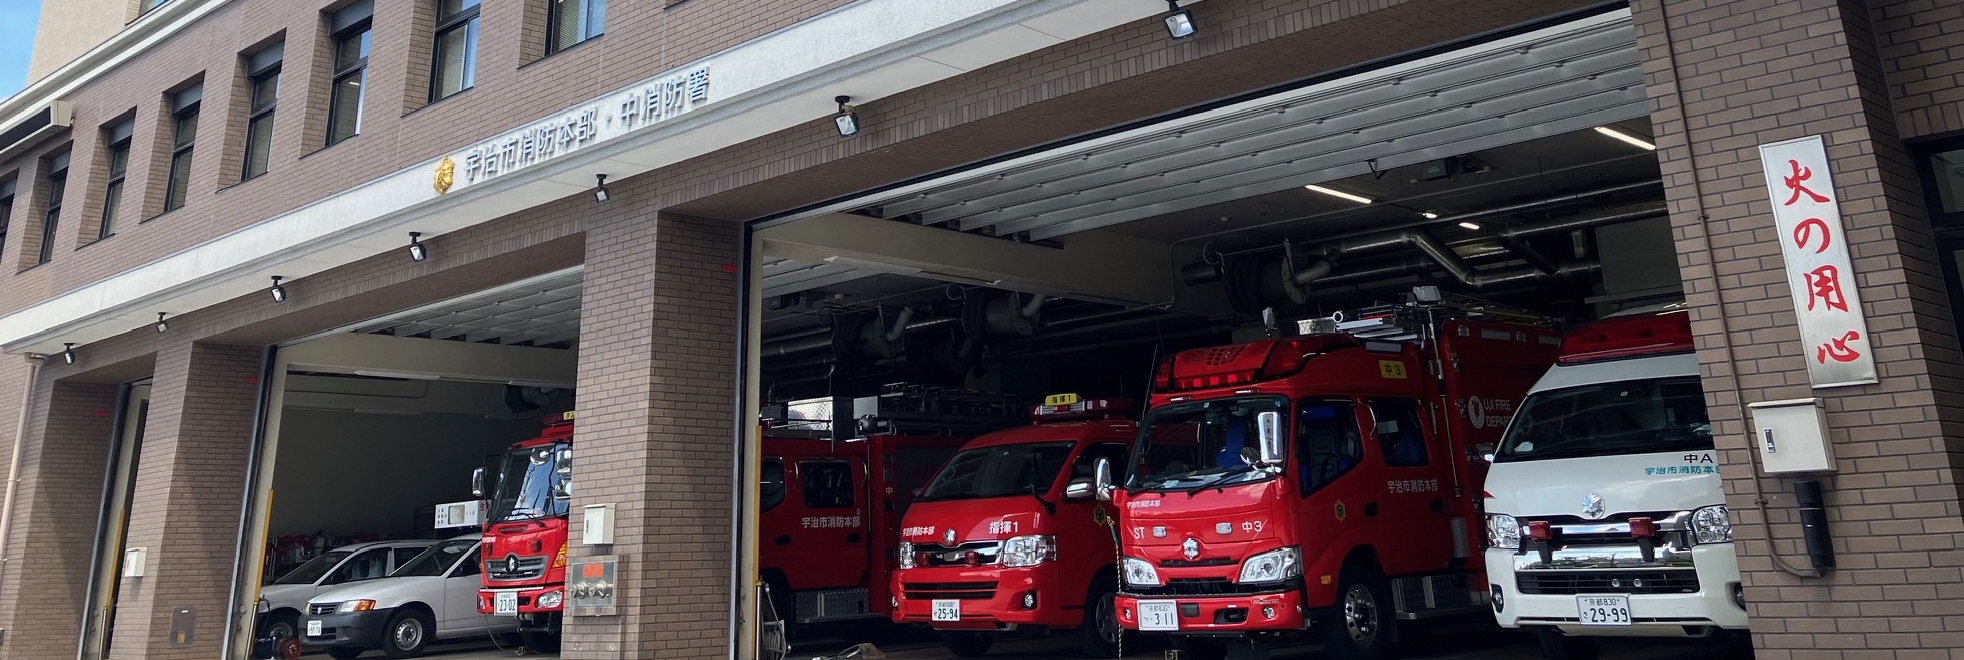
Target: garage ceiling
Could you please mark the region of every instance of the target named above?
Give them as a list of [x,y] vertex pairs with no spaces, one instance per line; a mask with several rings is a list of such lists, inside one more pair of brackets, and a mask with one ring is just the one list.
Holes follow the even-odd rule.
[[574,268],[520,281],[357,325],[349,330],[355,333],[545,347],[570,345],[578,339],[582,270]]

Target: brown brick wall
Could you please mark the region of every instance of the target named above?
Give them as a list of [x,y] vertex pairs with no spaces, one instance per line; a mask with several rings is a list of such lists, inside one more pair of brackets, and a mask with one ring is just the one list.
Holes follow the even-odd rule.
[[[60,383],[42,378],[35,391],[17,495],[7,569],[0,587],[0,627],[9,631],[0,651],[3,658],[51,658],[71,654],[79,634],[92,560],[87,550],[93,544],[118,387],[104,384]],[[6,411],[7,433],[12,433],[18,399],[9,399],[0,408]]]
[[[1745,2],[1642,0],[1635,4],[1662,167],[1718,443],[1755,636],[1761,658],[1940,658],[1964,642],[1954,631],[1955,598],[1964,592],[1964,557],[1955,550],[1964,526],[1959,504],[1955,449],[1964,394],[1956,340],[1914,172],[1898,137],[1867,12],[1857,5],[1824,0]],[[1825,138],[1881,378],[1879,385],[1811,390],[1808,383],[1756,145],[1817,134]],[[1772,554],[1805,567],[1788,478],[1754,478],[1742,403],[1808,397],[1825,398],[1840,472],[1823,478],[1839,567],[1824,578],[1797,578],[1780,570]],[[1761,495],[1772,503],[1764,518],[1754,504]],[[1760,528],[1762,519],[1771,522],[1772,539]]]
[[1868,3],[1876,45],[1880,51],[1901,138],[1911,139],[1949,134],[1964,130],[1964,74],[1964,59],[1957,57],[1958,48],[1964,47],[1964,5],[1934,0],[1884,0]]
[[[226,613],[237,546],[240,510],[262,367],[262,348],[196,343],[188,336],[167,334],[157,349],[152,397],[131,505],[127,548],[147,548],[148,560],[145,577],[121,579],[110,658],[150,660],[189,659],[206,660],[217,656],[228,630]],[[178,607],[195,608],[195,636],[187,647],[173,647],[169,638],[171,612]]]
[[573,527],[580,527],[580,506],[601,503],[616,504],[615,544],[608,548],[574,548],[572,555],[617,554],[625,561],[620,596],[622,617],[570,618],[563,647],[568,660],[633,657],[714,658],[727,656],[729,625],[734,397],[739,279],[734,273],[740,238],[735,225],[660,214],[650,205],[613,205],[590,220],[581,325],[579,381],[578,487],[575,492]]

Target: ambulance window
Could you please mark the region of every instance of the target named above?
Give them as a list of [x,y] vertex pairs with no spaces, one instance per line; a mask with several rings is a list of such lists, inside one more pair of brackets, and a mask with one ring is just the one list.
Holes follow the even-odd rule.
[[1361,438],[1357,426],[1357,418],[1351,403],[1343,401],[1305,400],[1299,404],[1297,431],[1299,452],[1298,461],[1302,495],[1306,496],[1330,483],[1356,466],[1363,457]]
[[761,510],[768,511],[782,503],[786,495],[786,486],[784,465],[782,461],[777,459],[770,459],[763,462],[761,485]]
[[809,508],[850,508],[854,506],[854,490],[852,467],[849,463],[836,461],[815,461],[801,463],[799,469],[805,504]]
[[1378,400],[1369,402],[1375,422],[1375,431],[1384,462],[1388,467],[1422,467],[1429,463],[1423,433],[1420,427],[1416,402],[1405,400]]

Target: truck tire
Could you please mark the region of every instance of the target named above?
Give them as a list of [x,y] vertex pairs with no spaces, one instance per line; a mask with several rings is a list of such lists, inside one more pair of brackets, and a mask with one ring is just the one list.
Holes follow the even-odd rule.
[[1124,629],[1118,622],[1115,604],[1116,581],[1108,576],[1093,580],[1084,610],[1084,619],[1077,631],[1077,639],[1080,650],[1087,658],[1118,658],[1120,636],[1124,634]]
[[362,655],[365,651],[365,649],[353,647],[337,646],[327,648],[328,655],[336,660],[352,660]]
[[1341,570],[1337,600],[1337,615],[1325,623],[1323,636],[1326,652],[1331,656],[1345,660],[1377,660],[1389,656],[1389,648],[1394,638],[1395,614],[1392,610],[1387,581],[1376,569],[1365,563],[1352,562]]
[[1180,660],[1224,660],[1228,654],[1228,648],[1226,640],[1216,637],[1190,636],[1177,636],[1171,636],[1171,645],[1179,654]]
[[959,657],[972,658],[985,656],[995,641],[994,636],[986,633],[945,631],[940,634],[944,645],[950,652]]
[[560,636],[558,632],[536,631],[521,631],[520,634],[525,646],[535,652],[545,654],[558,653],[560,649]]
[[1600,646],[1592,639],[1568,636],[1553,628],[1541,628],[1536,631],[1543,657],[1549,660],[1596,660],[1600,654]]
[[422,655],[424,649],[431,640],[435,630],[432,616],[421,610],[403,608],[390,617],[382,635],[382,651],[391,658],[413,658]]

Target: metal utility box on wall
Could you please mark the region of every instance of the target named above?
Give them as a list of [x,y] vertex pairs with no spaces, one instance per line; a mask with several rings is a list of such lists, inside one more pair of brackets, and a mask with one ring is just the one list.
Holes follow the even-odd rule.
[[571,561],[567,573],[567,595],[566,612],[572,616],[611,616],[618,613],[616,599],[619,588],[620,562],[617,556],[608,555],[578,558]]
[[1834,471],[1835,465],[1824,405],[1818,398],[1749,403],[1753,434],[1752,440],[1767,474],[1783,474]]
[[586,505],[583,509],[582,544],[590,546],[610,545],[614,543],[614,516],[615,508],[613,504]]

